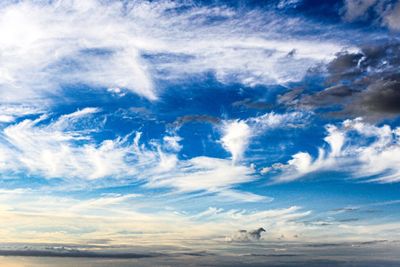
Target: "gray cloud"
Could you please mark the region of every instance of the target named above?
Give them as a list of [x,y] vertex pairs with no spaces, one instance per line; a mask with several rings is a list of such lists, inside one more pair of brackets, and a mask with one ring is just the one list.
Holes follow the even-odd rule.
[[326,89],[313,93],[309,93],[297,89],[282,95],[277,100],[286,105],[313,109],[328,108],[331,115],[342,117],[353,117],[362,116],[370,120],[377,120],[396,117],[400,114],[400,41],[396,39],[389,41],[381,41],[376,44],[365,45],[357,52],[352,53],[344,52],[337,54],[336,58],[327,65]]
[[257,241],[261,239],[261,237],[262,233],[266,231],[263,227],[250,231],[244,230],[240,230],[232,235],[227,239],[228,241],[239,242],[244,242]]
[[348,22],[359,21],[366,21],[371,20],[374,24],[383,26],[387,27],[391,30],[397,31],[400,30],[400,2],[391,0],[345,0],[344,3],[343,9],[341,10],[343,19]]
[[168,125],[172,128],[179,128],[185,124],[188,123],[192,122],[203,123],[217,124],[221,122],[221,118],[220,120],[219,118],[207,115],[186,115],[176,119],[171,125]]

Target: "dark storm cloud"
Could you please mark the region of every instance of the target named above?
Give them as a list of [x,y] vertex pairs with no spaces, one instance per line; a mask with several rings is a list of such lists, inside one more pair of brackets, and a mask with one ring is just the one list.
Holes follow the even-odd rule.
[[400,115],[400,41],[396,39],[389,41],[381,41],[377,43],[363,46],[360,51],[355,53],[343,52],[337,54],[335,59],[330,62],[327,66],[327,76],[325,82],[326,89],[312,93],[298,89],[283,94],[278,98],[278,102],[291,106],[295,105],[299,107],[315,109],[329,109],[331,115],[342,117],[353,117],[362,116],[367,119],[376,120],[387,118],[392,118]]
[[[363,109],[369,110],[373,112],[379,113],[398,114],[400,113],[400,75],[392,79],[380,80],[376,81],[372,84],[364,91],[360,95],[360,97],[357,101]],[[352,110],[352,108],[349,109]]]

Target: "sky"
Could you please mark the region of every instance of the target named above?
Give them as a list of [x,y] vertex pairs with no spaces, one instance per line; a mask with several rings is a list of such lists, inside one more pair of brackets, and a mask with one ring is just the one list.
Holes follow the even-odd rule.
[[0,234],[2,243],[24,251],[22,244],[53,244],[80,245],[84,248],[137,246],[164,248],[193,248],[203,250],[236,253],[243,242],[250,248],[267,244],[294,243],[308,244],[326,242],[342,244],[383,241],[395,244],[400,238],[400,4],[397,0],[348,0],[340,1],[290,0],[262,1],[184,0],[180,1],[42,0],[2,0],[0,5]]

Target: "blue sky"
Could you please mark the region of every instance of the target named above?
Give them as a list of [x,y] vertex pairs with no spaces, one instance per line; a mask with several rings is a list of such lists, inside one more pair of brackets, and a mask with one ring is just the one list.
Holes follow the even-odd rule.
[[[302,242],[336,241],[399,240],[400,193],[400,72],[400,5],[399,1],[379,0],[312,1],[308,0],[253,1],[161,1],[89,1],[2,1],[0,5],[0,161],[0,233],[5,242],[43,242],[125,244],[137,243],[179,245],[190,239],[210,241],[210,246],[224,246],[219,242],[246,241],[263,242],[280,240]],[[253,230],[260,227],[268,230],[259,238],[238,234],[239,229]]]

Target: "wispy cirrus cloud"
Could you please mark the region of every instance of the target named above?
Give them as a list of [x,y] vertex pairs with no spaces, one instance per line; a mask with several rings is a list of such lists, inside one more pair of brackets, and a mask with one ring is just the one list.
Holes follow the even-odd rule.
[[218,7],[198,6],[182,2],[162,1],[106,2],[92,1],[30,1],[12,2],[0,6],[0,26],[3,30],[0,40],[1,51],[0,80],[2,102],[29,101],[36,101],[58,93],[61,89],[69,85],[84,84],[94,87],[131,91],[150,100],[157,99],[158,89],[155,85],[158,79],[181,80],[190,75],[213,71],[220,82],[239,82],[249,85],[282,83],[301,80],[310,67],[320,62],[333,57],[334,53],[341,50],[344,45],[339,43],[326,42],[310,37],[288,39],[286,34],[282,33],[282,28],[289,32],[303,23],[300,19],[283,19],[263,10],[241,11],[222,6]]
[[282,173],[273,179],[277,182],[287,182],[295,180],[314,172],[327,171],[336,171],[341,172],[345,170],[355,178],[367,178],[371,181],[384,183],[399,182],[399,175],[398,168],[400,152],[399,142],[399,128],[392,128],[388,125],[378,126],[365,122],[360,118],[352,120],[345,120],[339,127],[334,125],[326,125],[327,134],[324,140],[328,146],[325,148],[319,148],[317,157],[313,157],[309,152],[300,152],[293,155],[291,159],[284,164],[278,163],[264,169],[264,173],[273,172],[277,171]]
[[100,111],[98,108],[86,108],[70,114],[60,116],[55,120],[50,122],[46,114],[34,119],[26,119],[14,124],[8,126],[1,131],[2,142],[0,147],[2,172],[10,173],[14,172],[18,173],[25,172],[31,175],[47,178],[82,178],[93,179],[105,177],[112,175],[117,177],[131,172],[124,159],[129,152],[129,148],[123,144],[127,141],[122,138],[114,140],[106,140],[97,145],[90,136],[91,132],[96,131],[96,126],[92,125],[92,128],[78,126],[89,118],[96,121],[92,116]]
[[[293,224],[291,231],[299,231],[302,227],[302,223],[294,223],[308,216],[311,212],[298,207],[291,207],[279,209],[248,210],[242,209],[224,209],[212,207],[195,212],[185,212],[173,209],[167,209],[167,204],[160,200],[149,198],[144,195],[130,194],[123,195],[119,194],[98,196],[84,199],[71,196],[43,195],[38,197],[38,191],[32,190],[16,189],[14,190],[2,190],[0,213],[0,221],[5,227],[0,230],[3,236],[8,236],[4,241],[13,242],[26,241],[27,237],[33,242],[39,242],[45,238],[47,242],[57,242],[61,240],[66,243],[95,244],[103,239],[106,244],[120,244],[142,241],[150,245],[167,243],[172,244],[180,244],[180,240],[195,238],[200,241],[202,240],[220,242],[225,242],[224,236],[228,236],[233,232],[244,227],[256,228],[262,226],[272,229],[276,232],[286,232],[285,225]],[[56,212],[63,209],[62,213]]]
[[7,125],[1,132],[0,157],[0,171],[14,176],[24,174],[30,176],[36,176],[48,179],[59,178],[68,180],[75,179],[82,181],[110,178],[123,184],[133,180],[143,182],[147,188],[165,188],[181,194],[193,192],[203,192],[239,201],[250,202],[264,200],[264,196],[234,190],[235,186],[256,180],[258,177],[252,168],[244,165],[232,166],[232,161],[228,159],[201,156],[183,160],[178,158],[178,153],[181,148],[179,136],[167,134],[163,136],[162,140],[151,140],[147,143],[142,142],[140,132],[122,137],[101,140],[94,138],[93,134],[101,131],[104,119],[99,108],[85,108],[69,114],[53,117],[49,114],[45,114],[35,119],[27,119]]

